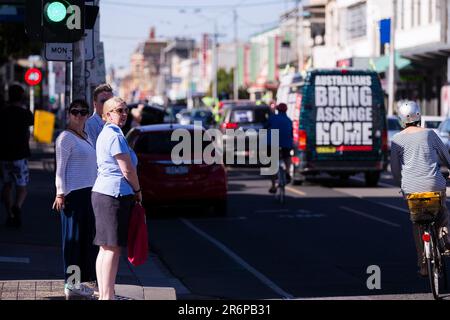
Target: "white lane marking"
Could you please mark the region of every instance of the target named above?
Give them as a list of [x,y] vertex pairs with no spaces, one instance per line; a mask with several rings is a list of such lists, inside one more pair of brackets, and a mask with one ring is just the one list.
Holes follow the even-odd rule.
[[343,210],[348,211],[353,213],[367,218],[370,219],[395,227],[400,227],[400,225],[393,223],[384,219],[379,218],[369,214],[356,210],[346,207],[341,206],[340,208]]
[[401,211],[408,214],[408,215],[410,214],[409,210],[408,210],[404,208],[392,205],[386,204],[379,202],[371,200],[366,199],[364,198],[360,198],[362,199],[379,205],[387,207],[392,209]]
[[193,230],[213,244],[226,254],[237,263],[243,267],[257,278],[264,284],[270,288],[285,299],[292,299],[295,297],[288,293],[279,287],[267,277],[243,260],[243,259],[233,252],[223,244],[217,240],[213,238],[200,229],[198,228],[188,221],[184,219],[180,219],[184,224]]
[[30,263],[30,259],[28,258],[12,257],[8,257],[0,256],[0,263],[19,263],[28,264]]
[[349,195],[365,201],[376,204],[382,206],[392,209],[400,211],[408,214],[408,215],[410,214],[409,210],[405,209],[405,208],[387,204],[380,202],[368,199],[362,196],[349,193],[345,193]]
[[306,193],[303,192],[299,190],[295,189],[291,187],[285,187],[286,190],[301,196],[306,196]]
[[[394,187],[396,187],[396,185],[384,183],[382,182],[378,182],[378,185],[391,188]],[[361,182],[365,182],[365,179],[358,177],[352,176],[351,179],[356,180]]]

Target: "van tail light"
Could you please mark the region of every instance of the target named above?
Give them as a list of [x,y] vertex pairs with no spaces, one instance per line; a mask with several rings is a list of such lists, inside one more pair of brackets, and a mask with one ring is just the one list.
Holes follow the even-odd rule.
[[387,152],[388,150],[388,135],[387,130],[383,130],[382,135],[382,147],[381,145],[382,151]]
[[428,243],[429,241],[430,243],[431,238],[429,233],[425,232],[422,236],[422,239],[423,241]]
[[298,149],[301,151],[306,151],[307,141],[307,135],[305,130],[299,130],[299,136],[298,145]]
[[223,123],[222,125],[222,129],[236,129],[238,128],[238,124],[236,123]]

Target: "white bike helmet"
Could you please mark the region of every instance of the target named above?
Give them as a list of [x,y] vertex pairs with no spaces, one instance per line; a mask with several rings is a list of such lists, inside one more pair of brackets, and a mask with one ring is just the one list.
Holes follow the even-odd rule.
[[401,102],[398,108],[398,116],[403,127],[406,127],[407,124],[416,122],[421,120],[421,113],[419,105],[414,101],[405,101]]

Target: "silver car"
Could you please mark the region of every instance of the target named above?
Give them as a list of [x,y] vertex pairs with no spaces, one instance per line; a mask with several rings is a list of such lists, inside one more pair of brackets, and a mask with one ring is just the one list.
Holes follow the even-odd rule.
[[402,128],[399,120],[397,116],[389,116],[387,117],[388,135],[388,148],[390,152],[391,147],[391,143],[393,136],[402,130]]

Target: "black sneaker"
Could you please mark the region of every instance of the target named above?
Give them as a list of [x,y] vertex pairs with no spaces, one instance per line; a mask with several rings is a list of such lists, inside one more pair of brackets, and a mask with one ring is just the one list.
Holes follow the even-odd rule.
[[13,226],[17,228],[20,228],[22,224],[21,217],[21,210],[19,207],[15,206],[14,205],[11,209],[11,211],[13,214],[14,215],[13,220]]
[[273,186],[269,189],[269,193],[274,194],[276,193],[276,187]]

